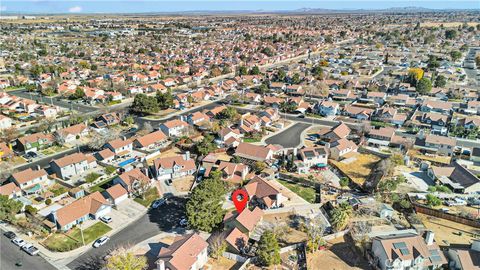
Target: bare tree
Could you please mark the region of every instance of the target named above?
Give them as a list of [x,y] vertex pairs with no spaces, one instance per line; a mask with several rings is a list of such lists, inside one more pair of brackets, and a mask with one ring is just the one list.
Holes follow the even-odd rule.
[[318,247],[322,245],[326,242],[325,241],[323,237],[326,227],[324,223],[322,222],[320,218],[313,218],[305,221],[304,226],[308,238],[307,241],[307,250],[310,252],[315,252],[318,248]]
[[226,243],[225,239],[226,237],[225,232],[216,232],[211,235],[208,239],[209,247],[209,254],[211,258],[217,259],[222,256],[223,252],[225,252],[227,246]]

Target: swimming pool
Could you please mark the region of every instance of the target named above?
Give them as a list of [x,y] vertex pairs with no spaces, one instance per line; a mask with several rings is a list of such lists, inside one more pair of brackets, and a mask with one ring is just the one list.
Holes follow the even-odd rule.
[[118,166],[123,167],[129,164],[134,162],[136,160],[135,158],[131,158],[131,159],[126,160],[119,163]]

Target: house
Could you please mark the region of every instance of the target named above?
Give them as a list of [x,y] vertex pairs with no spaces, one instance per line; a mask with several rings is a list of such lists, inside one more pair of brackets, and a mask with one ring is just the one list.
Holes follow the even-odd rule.
[[315,111],[316,109],[317,113],[323,116],[333,116],[337,114],[339,109],[339,104],[331,101],[324,101],[326,100],[322,101],[315,106]]
[[104,163],[108,163],[112,162],[115,158],[115,153],[111,151],[111,150],[107,148],[108,149],[104,149],[96,153],[95,156],[96,157],[98,161],[100,161]]
[[17,139],[17,142],[16,146],[19,151],[24,152],[35,152],[44,149],[53,145],[54,141],[54,136],[51,134],[37,133],[36,133],[24,136]]
[[120,184],[128,193],[132,194],[144,191],[145,188],[150,186],[152,180],[143,172],[139,168],[135,168],[135,169],[125,172],[118,176],[113,179],[113,184]]
[[133,141],[133,146],[138,149],[145,150],[151,150],[160,147],[165,146],[168,141],[168,137],[161,131],[159,130],[137,138]]
[[220,164],[216,167],[211,167],[205,171],[205,177],[208,177],[213,168],[213,170],[221,172],[221,176],[223,180],[231,183],[240,184],[246,179],[247,175],[249,172],[249,168],[248,166],[241,163],[235,163],[224,161],[220,161]]
[[131,153],[133,149],[133,143],[132,139],[125,139],[120,138],[110,141],[105,144],[105,148],[107,148],[111,150],[117,156],[123,156],[127,155]]
[[89,130],[88,126],[83,123],[81,123],[65,128],[55,131],[57,139],[60,137],[64,140],[65,143],[70,143],[78,139],[85,137],[89,134]]
[[480,148],[478,147],[473,147],[471,152],[470,161],[472,161],[476,163],[480,163]]
[[279,189],[269,182],[257,176],[255,176],[248,184],[244,186],[245,191],[246,190],[249,197],[249,206],[257,206],[263,209],[277,208],[282,207],[283,204],[287,199],[280,191]]
[[0,130],[4,129],[8,129],[8,128],[12,127],[12,119],[6,116],[0,114]]
[[327,150],[323,147],[308,147],[299,150],[299,154],[303,163],[307,166],[310,167],[321,164],[322,166],[326,166],[327,165],[328,155]]
[[154,160],[153,167],[153,171],[155,176],[157,180],[170,180],[190,175],[193,175],[196,169],[195,161],[190,158],[190,153],[187,151],[184,155],[180,155],[168,157],[161,158]]
[[105,124],[109,126],[112,125],[119,124],[120,122],[120,115],[116,113],[106,113],[108,114],[104,114],[97,118],[97,121],[101,121],[105,123]]
[[108,195],[108,199],[115,205],[117,205],[126,200],[127,198],[128,200],[128,191],[120,184],[116,184],[111,187],[107,189],[106,190],[106,194]]
[[246,208],[239,214],[235,212],[233,213],[227,214],[224,220],[225,225],[226,229],[230,229],[237,228],[242,232],[248,235],[253,231],[256,226],[262,219],[264,214],[263,210],[256,206],[253,210]]
[[341,90],[331,91],[331,95],[332,99],[336,100],[347,101],[352,101],[356,99],[357,97],[357,95],[353,92],[351,90],[345,89],[339,89]]
[[179,137],[185,134],[188,130],[188,124],[182,120],[176,119],[175,120],[171,120],[164,123],[160,125],[160,129],[166,136],[171,137]]
[[240,143],[237,147],[235,151],[234,155],[247,160],[254,161],[266,161],[272,159],[273,155],[273,151],[269,147],[257,145],[250,144],[248,143]]
[[434,100],[424,100],[420,108],[421,112],[435,112],[447,115],[450,115],[452,111],[453,105],[451,102],[440,101]]
[[324,128],[319,131],[319,137],[323,140],[328,142],[332,142],[341,139],[345,138],[350,134],[351,130],[345,123],[341,122],[336,126],[332,128]]
[[238,254],[242,254],[246,252],[245,248],[246,249],[248,245],[249,236],[235,227],[230,231],[225,239],[225,241],[227,244],[227,251],[232,252]]
[[49,180],[47,172],[43,169],[35,170],[29,168],[22,171],[12,174],[10,178],[11,182],[15,183],[22,191],[24,193],[28,195],[33,194],[37,194],[42,191],[44,187],[50,185],[51,181]]
[[416,138],[414,148],[418,149],[422,151],[434,154],[444,155],[448,156],[452,156],[454,150],[456,146],[456,139],[454,138],[436,135],[429,134],[424,137],[422,136]]
[[472,172],[457,162],[453,162],[452,166],[446,167],[441,167],[433,166],[428,169],[427,174],[432,180],[436,181],[440,184],[444,185],[448,187],[453,191],[459,193],[468,193],[472,194],[480,191],[480,179]]
[[182,236],[175,237],[172,244],[167,247],[161,247],[158,254],[158,259],[156,262],[157,270],[201,270],[208,261],[208,243],[197,234],[193,233]]
[[5,143],[0,143],[0,159],[4,160],[7,159],[12,158],[15,154],[13,150],[12,150],[10,145],[8,145]]
[[278,110],[278,109],[269,108],[264,111],[263,110],[260,114],[261,117],[266,117],[268,118],[273,122],[277,121],[280,117]]
[[187,122],[191,125],[199,125],[202,123],[208,122],[210,121],[210,117],[204,113],[199,111],[196,112],[191,114],[190,113],[187,117]]
[[58,229],[63,231],[67,231],[74,226],[84,222],[89,219],[93,219],[95,220],[107,214],[111,211],[111,207],[109,204],[99,191],[95,192],[77,200],[57,210],[51,212],[49,216],[50,220],[56,224]]
[[218,135],[221,141],[222,140],[224,142],[231,138],[239,139],[244,136],[242,135],[238,129],[232,129],[228,127],[226,127],[224,128],[218,132]]
[[372,115],[374,111],[373,109],[356,106],[350,105],[345,105],[343,112],[343,114],[355,119],[362,120],[369,120]]
[[368,143],[370,145],[377,146],[375,147],[382,146],[389,146],[390,143],[395,134],[395,128],[389,127],[382,127],[378,129],[373,129],[369,131],[368,136],[369,136]]
[[21,190],[15,183],[11,182],[0,186],[0,195],[5,196],[6,196],[10,199],[14,199],[20,197],[22,194]]
[[475,117],[471,117],[467,116],[466,118],[459,120],[459,124],[464,125],[462,126],[466,129],[474,129],[480,127],[480,118]]
[[349,140],[345,138],[342,138],[330,144],[330,157],[333,159],[338,160],[342,157],[349,153],[353,152],[357,152],[358,148],[358,147],[354,142]]
[[246,114],[248,115],[243,115],[240,120],[239,129],[244,132],[246,133],[250,132],[259,131],[261,130],[261,122],[260,118],[256,115],[252,114]]
[[426,124],[430,125],[433,132],[437,134],[446,135],[448,130],[447,125],[449,121],[448,120],[448,116],[443,114],[437,113],[429,112],[427,113],[423,113],[423,114],[420,121],[425,124]]
[[366,96],[368,101],[373,103],[375,104],[382,105],[386,102],[387,94],[382,92],[368,92]]
[[51,161],[50,165],[53,171],[57,176],[62,179],[67,180],[73,176],[80,175],[91,169],[95,168],[97,166],[96,159],[90,155],[88,156],[82,153],[76,153]]
[[480,240],[476,239],[473,239],[470,248],[465,248],[449,247],[446,253],[449,263],[449,269],[456,270],[480,270]]
[[427,231],[424,238],[416,234],[412,233],[394,234],[382,236],[377,236],[372,239],[372,248],[373,264],[382,270],[393,269],[403,270],[412,269],[437,269],[448,262],[447,261],[439,247],[434,241],[434,235],[432,231]]

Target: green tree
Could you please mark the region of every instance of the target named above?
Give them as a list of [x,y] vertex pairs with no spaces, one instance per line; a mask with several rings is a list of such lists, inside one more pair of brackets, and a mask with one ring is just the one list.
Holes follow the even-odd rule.
[[138,113],[155,113],[159,111],[159,107],[158,103],[157,98],[148,96],[144,94],[136,94],[133,102],[131,106],[131,110]]
[[451,40],[456,38],[457,36],[457,31],[453,29],[448,29],[450,30],[446,30],[445,33],[445,38],[447,39],[451,39]]
[[348,223],[353,211],[351,205],[346,202],[342,202],[344,203],[341,203],[331,211],[331,223],[334,228],[338,231],[343,230],[346,226]]
[[452,61],[456,62],[457,61],[462,57],[462,53],[460,51],[454,50],[450,52],[450,56],[452,60]]
[[131,124],[132,126],[135,122],[133,117],[131,116],[127,116],[124,120],[125,123],[130,126]]
[[237,70],[237,74],[240,75],[246,75],[248,74],[248,70],[247,67],[243,66],[240,66]]
[[222,208],[222,204],[224,201],[224,197],[226,190],[224,183],[221,179],[220,172],[212,172],[210,177],[201,182],[196,188],[194,188],[186,205],[186,212],[190,227],[194,229],[210,232],[223,221],[224,211]]
[[107,270],[140,270],[147,269],[148,265],[147,262],[147,258],[144,256],[139,256],[135,255],[132,251],[128,251],[126,248],[120,247],[109,254],[111,255],[107,258],[105,266]]
[[443,75],[438,75],[435,80],[435,87],[445,87],[447,83],[447,78]]
[[214,137],[212,135],[208,134],[206,135],[205,135],[203,139],[195,145],[195,148],[198,153],[205,156],[216,149],[216,147],[213,141],[214,141]]
[[349,179],[346,177],[342,177],[339,182],[341,187],[343,188],[348,186],[349,184]]
[[260,70],[258,66],[254,66],[250,71],[250,74],[253,75],[258,75],[260,74]]
[[229,106],[219,113],[217,117],[219,119],[224,119],[232,121],[236,119],[239,115],[238,110],[237,112],[236,108],[232,107]]
[[84,90],[79,87],[77,87],[73,95],[72,96],[73,99],[80,99],[84,97],[85,97],[85,93]]
[[431,89],[432,89],[432,85],[431,81],[427,78],[423,78],[419,80],[416,87],[417,92],[423,95],[430,93]]
[[434,206],[438,206],[442,204],[442,200],[435,196],[435,195],[432,194],[428,194],[426,195],[427,205],[434,207]]
[[286,72],[282,69],[280,69],[277,74],[277,77],[279,81],[285,81],[286,77]]
[[276,236],[273,232],[268,230],[263,233],[258,243],[257,255],[260,263],[265,266],[268,266],[280,264],[281,260],[280,255],[280,247],[277,240]]
[[259,173],[263,171],[267,166],[265,162],[260,161],[256,161],[252,166],[252,170],[257,173]]
[[38,209],[30,205],[26,205],[25,208],[25,212],[30,213],[28,214],[35,215],[38,211]]
[[174,97],[170,89],[168,91],[164,93],[158,92],[156,93],[156,97],[159,109],[165,110],[166,109],[171,108],[174,104]]
[[12,221],[15,219],[15,215],[21,210],[23,205],[21,202],[11,199],[8,198],[8,196],[0,195],[0,220]]

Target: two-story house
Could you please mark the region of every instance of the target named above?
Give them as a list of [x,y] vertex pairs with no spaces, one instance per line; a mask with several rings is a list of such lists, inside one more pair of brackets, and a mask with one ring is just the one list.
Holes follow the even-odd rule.
[[105,148],[107,148],[111,150],[117,156],[123,156],[127,155],[131,153],[133,149],[133,143],[132,139],[127,139],[120,138],[110,141],[105,144]]
[[452,156],[456,145],[456,139],[454,138],[436,135],[429,134],[424,137],[420,136],[416,138],[414,148],[418,149],[421,151],[433,154],[437,154],[441,155]]
[[55,140],[53,135],[51,134],[37,133],[36,133],[24,136],[17,139],[17,149],[22,152],[35,152],[48,147],[52,146]]
[[157,270],[199,270],[203,269],[208,260],[208,243],[197,234],[193,233],[182,236],[178,236],[173,239],[173,243],[167,247],[161,247],[157,256],[159,258],[156,262]]
[[153,161],[153,173],[157,180],[171,180],[189,175],[193,175],[196,169],[195,161],[189,157],[191,153],[187,152],[183,155],[180,155],[169,157],[160,158]]
[[176,120],[171,120],[164,123],[160,125],[160,129],[163,133],[169,137],[179,137],[187,133],[188,129],[188,123],[178,119],[174,119]]
[[133,146],[138,149],[145,150],[152,150],[163,146],[167,144],[168,142],[168,137],[160,130],[158,130],[140,137],[136,138],[133,142]]
[[311,167],[317,165],[327,166],[328,155],[327,150],[323,147],[308,147],[299,150],[299,155],[302,161],[306,166]]
[[29,168],[22,171],[12,174],[10,178],[11,182],[15,183],[22,191],[26,195],[34,194],[38,194],[43,191],[43,189],[51,184],[52,182],[48,177],[47,173],[44,169],[34,170]]
[[339,104],[331,101],[327,101],[325,100],[323,101],[322,101],[315,106],[315,111],[316,109],[317,113],[323,116],[333,116],[337,114],[339,109]]
[[73,176],[80,175],[91,169],[95,168],[97,165],[95,157],[90,155],[88,156],[82,153],[76,153],[51,161],[50,165],[53,171],[59,178],[66,180],[70,179]]

